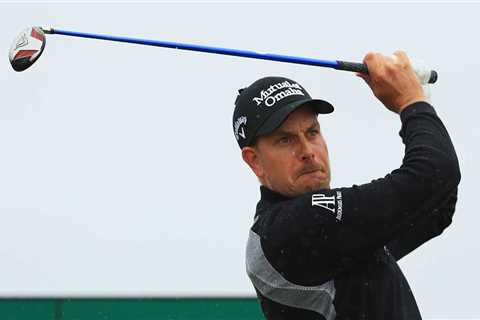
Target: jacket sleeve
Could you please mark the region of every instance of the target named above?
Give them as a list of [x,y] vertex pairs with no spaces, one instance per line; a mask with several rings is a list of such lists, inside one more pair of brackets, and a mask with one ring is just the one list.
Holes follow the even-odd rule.
[[[323,266],[328,262],[324,271],[326,280],[364,258],[367,254],[385,246],[395,239],[401,240],[403,236],[411,232],[420,232],[412,237],[414,241],[403,249],[399,249],[400,254],[412,249],[418,244],[448,225],[448,221],[437,223],[436,219],[445,206],[451,205],[451,196],[455,193],[460,180],[460,171],[454,147],[444,126],[432,106],[423,101],[411,105],[403,110],[400,116],[402,123],[400,135],[405,146],[405,153],[401,167],[381,178],[366,184],[343,188],[319,190],[285,201],[277,203],[269,208],[268,218],[262,220],[263,230],[267,230],[264,239],[265,246],[286,247],[297,256],[297,263],[315,267],[317,260],[321,260]],[[446,214],[447,218],[453,214],[453,207]]]
[[391,241],[386,245],[390,253],[394,256],[397,261],[399,260],[429,240],[439,235],[451,224],[457,200],[457,193],[458,189],[456,188],[449,196],[445,198],[445,204],[434,210],[425,214],[414,224],[410,224],[405,230],[401,232]]

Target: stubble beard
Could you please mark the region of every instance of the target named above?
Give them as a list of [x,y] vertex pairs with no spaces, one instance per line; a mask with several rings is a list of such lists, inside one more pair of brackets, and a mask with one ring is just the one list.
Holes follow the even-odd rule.
[[330,189],[330,175],[328,175],[328,179],[326,180],[320,180],[314,179],[314,181],[308,182],[304,186],[300,191],[298,195],[320,190],[321,189]]
[[302,193],[302,194],[311,192],[316,191],[322,189],[330,189],[330,187],[328,183],[320,182],[319,183],[315,183],[309,184],[306,186],[305,187]]

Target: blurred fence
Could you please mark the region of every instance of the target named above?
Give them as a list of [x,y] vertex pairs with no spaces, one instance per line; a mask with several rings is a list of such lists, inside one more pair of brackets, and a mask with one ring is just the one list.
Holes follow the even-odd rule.
[[255,320],[263,319],[257,300],[253,298],[134,298],[67,299],[53,298],[51,299],[0,299],[0,320],[7,320],[139,320],[177,320],[194,319],[201,320],[205,319],[214,320],[219,319],[226,320],[230,319]]

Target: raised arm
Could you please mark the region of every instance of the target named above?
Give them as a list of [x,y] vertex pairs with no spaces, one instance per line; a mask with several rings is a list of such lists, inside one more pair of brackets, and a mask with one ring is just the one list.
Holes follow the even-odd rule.
[[326,280],[362,260],[376,249],[381,248],[414,226],[425,223],[431,213],[445,205],[445,201],[455,192],[460,179],[459,165],[453,145],[445,128],[432,106],[423,100],[423,92],[404,53],[396,53],[396,59],[370,54],[364,60],[370,71],[370,76],[362,76],[370,86],[375,94],[389,110],[399,113],[402,124],[400,135],[405,146],[405,153],[401,167],[393,171],[384,177],[365,184],[348,188],[326,189],[308,193],[296,198],[278,203],[268,208],[270,212],[260,223],[269,224],[269,232],[262,243],[267,251],[283,250],[290,255],[289,260],[304,265],[306,270],[310,268],[323,272]]

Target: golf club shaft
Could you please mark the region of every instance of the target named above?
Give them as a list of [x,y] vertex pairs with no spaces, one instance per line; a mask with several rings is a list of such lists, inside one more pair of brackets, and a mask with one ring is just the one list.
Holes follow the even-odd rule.
[[[336,60],[327,60],[293,56],[264,53],[260,53],[252,51],[198,45],[156,40],[143,39],[117,36],[87,33],[48,28],[42,28],[45,33],[69,36],[95,39],[130,43],[153,46],[186,50],[218,54],[251,58],[291,63],[325,67],[347,71],[358,72],[368,74],[368,69],[366,65],[362,63],[351,62]],[[437,80],[438,74],[432,69],[428,83],[433,83]]]

